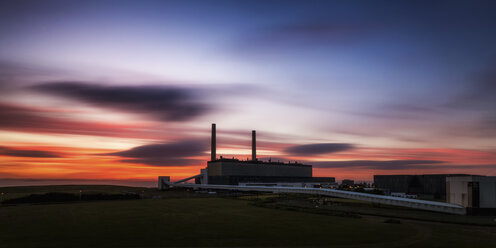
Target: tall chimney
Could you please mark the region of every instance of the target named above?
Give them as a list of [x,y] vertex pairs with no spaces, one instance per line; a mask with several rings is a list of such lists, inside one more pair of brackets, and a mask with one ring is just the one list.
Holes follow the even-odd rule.
[[212,123],[211,138],[211,161],[215,161],[216,159],[216,124],[214,123]]
[[256,158],[256,131],[254,130],[252,130],[252,160],[254,161],[258,160]]

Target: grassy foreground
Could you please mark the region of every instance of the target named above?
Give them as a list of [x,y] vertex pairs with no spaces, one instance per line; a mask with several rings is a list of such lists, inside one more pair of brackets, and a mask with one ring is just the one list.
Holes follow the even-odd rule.
[[358,247],[496,247],[496,229],[492,227],[480,227],[408,221],[402,220],[400,224],[383,223],[386,218],[350,218],[265,208],[253,206],[250,201],[224,198],[193,198],[189,197],[154,200],[139,200],[92,202],[63,204],[27,205],[0,207],[0,247],[153,247],[176,246],[203,246],[207,247],[228,246],[286,246]]
[[481,226],[492,226],[496,228],[496,216],[480,216],[458,215],[420,210],[402,207],[379,204],[349,199],[325,197],[306,195],[290,195],[286,194],[278,195],[267,195],[263,198],[255,196],[242,196],[238,199],[252,200],[257,206],[264,207],[300,211],[339,216],[376,216],[403,219],[416,220],[441,223],[470,225]]
[[129,192],[137,193],[141,193],[150,189],[145,188],[131,187],[122,186],[105,185],[52,185],[48,186],[30,186],[8,187],[0,187],[0,192],[4,193],[3,200],[13,199],[26,196],[32,194],[41,194],[54,192],[61,193],[66,193],[79,194],[80,192],[89,193],[98,193],[115,194]]

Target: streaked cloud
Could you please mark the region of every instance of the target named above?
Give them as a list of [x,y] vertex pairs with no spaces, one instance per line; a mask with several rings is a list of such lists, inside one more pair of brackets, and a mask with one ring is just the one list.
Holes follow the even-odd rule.
[[0,174],[10,178],[137,179],[156,180],[156,175],[169,175],[179,178],[197,174],[207,158],[209,123],[218,123],[218,155],[243,159],[250,155],[250,129],[258,132],[258,154],[261,159],[307,162],[316,166],[314,175],[371,179],[375,169],[382,173],[410,173],[466,171],[495,175],[496,148],[495,67],[496,21],[494,2],[388,1],[317,1],[310,4],[304,1],[224,2],[219,6],[207,1],[123,1],[122,5],[104,1],[61,4],[57,1],[2,1],[0,6],[0,144],[8,149],[5,153],[21,155],[44,155],[33,151],[63,154],[64,158],[20,157],[1,155]]
[[61,157],[61,155],[53,152],[41,150],[23,149],[14,148],[10,147],[0,146],[0,155],[18,157],[22,157],[43,158],[56,158]]
[[125,137],[143,137],[144,133],[143,130],[139,130],[135,126],[124,123],[92,122],[88,121],[80,121],[72,119],[52,117],[56,114],[50,111],[45,111],[41,108],[22,106],[11,104],[0,103],[0,129],[5,130],[9,130],[40,133],[53,133],[74,134],[85,135]]
[[57,96],[60,96],[100,107],[112,109],[127,112],[149,115],[165,121],[185,121],[206,114],[212,107],[201,101],[202,97],[201,93],[189,88],[158,86],[118,86],[78,82],[53,82],[32,86],[31,89]]
[[254,33],[242,44],[247,47],[254,49],[277,49],[286,46],[297,47],[303,44],[310,45],[346,45],[355,42],[363,41],[363,38],[368,36],[372,29],[370,26],[364,25],[345,23],[341,23],[330,20],[323,20],[311,19],[309,20],[300,20],[296,22],[279,25],[268,28],[261,29]]
[[392,160],[386,161],[364,160],[353,160],[351,161],[324,161],[312,162],[313,166],[317,168],[351,168],[358,169],[356,168],[364,169],[387,170],[396,170],[418,168],[423,168],[427,167],[426,165],[440,164],[444,161],[434,160]]
[[479,110],[487,110],[496,113],[496,108],[493,107],[496,106],[496,97],[494,97],[496,94],[496,61],[491,61],[493,62],[489,64],[484,68],[477,72],[472,75],[471,79],[473,83],[469,85],[468,89],[467,89],[447,105],[452,107],[472,109]]
[[318,155],[332,153],[349,150],[354,148],[355,147],[351,144],[345,143],[322,143],[318,144],[312,144],[293,146],[285,149],[285,152],[291,155]]
[[156,144],[145,145],[132,148],[124,151],[106,154],[107,155],[117,156],[125,158],[121,162],[138,163],[156,166],[183,166],[197,164],[203,161],[193,157],[205,155],[205,151],[208,150],[208,140],[187,140],[185,141],[180,141],[172,143]]

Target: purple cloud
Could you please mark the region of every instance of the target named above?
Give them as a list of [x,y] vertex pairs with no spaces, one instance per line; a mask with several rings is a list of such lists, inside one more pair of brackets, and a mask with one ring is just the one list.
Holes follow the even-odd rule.
[[161,120],[172,121],[186,121],[202,115],[208,112],[212,107],[200,101],[203,97],[200,92],[192,89],[175,87],[155,86],[110,86],[91,83],[73,82],[53,82],[32,86],[31,89],[46,93],[64,97],[101,107],[127,112],[151,115]]
[[285,152],[291,155],[317,155],[337,152],[349,150],[354,148],[355,147],[351,144],[345,143],[323,143],[319,144],[312,144],[295,146],[285,149]]
[[189,157],[202,156],[208,148],[208,140],[188,140],[186,141],[181,141],[173,143],[161,144],[153,144],[140,146],[124,151],[106,154],[103,155],[111,155],[126,158],[121,162],[139,163],[156,166],[184,166],[198,163],[202,160],[192,159]]
[[23,157],[44,158],[57,158],[62,157],[56,153],[46,151],[38,150],[30,150],[18,149],[2,146],[0,146],[0,155],[18,157]]

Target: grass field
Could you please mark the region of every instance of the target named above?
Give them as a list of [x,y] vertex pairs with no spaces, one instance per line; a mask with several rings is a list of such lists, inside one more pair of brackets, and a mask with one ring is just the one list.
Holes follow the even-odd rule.
[[215,197],[203,198],[189,197],[177,198],[154,200],[106,201],[58,204],[9,206],[0,208],[0,247],[141,247],[196,246],[213,247],[222,246],[286,246],[342,247],[496,247],[496,229],[492,227],[469,226],[401,220],[401,224],[384,223],[385,217],[349,218],[257,207],[248,200]]
[[127,192],[133,192],[138,193],[141,191],[146,190],[146,188],[141,188],[121,186],[105,185],[57,185],[55,186],[34,186],[12,187],[0,187],[0,192],[4,194],[4,200],[22,197],[31,194],[42,194],[51,192],[66,193],[70,193],[77,194],[81,191],[88,193],[102,193],[113,194]]
[[380,205],[367,202],[349,199],[322,197],[318,197],[306,195],[268,195],[264,197],[245,196],[240,199],[257,200],[257,205],[267,207],[281,209],[293,209],[304,210],[308,212],[314,212],[331,213],[335,215],[346,214],[373,216],[377,216],[406,219],[458,224],[492,226],[496,227],[496,216],[473,216],[455,215],[419,210],[401,207],[385,205]]
[[158,197],[165,198],[188,197],[198,197],[198,195],[191,191],[178,190],[178,191],[171,190],[166,192],[151,188],[133,187],[109,185],[54,185],[50,186],[33,186],[11,187],[0,187],[0,193],[3,193],[3,200],[12,199],[26,196],[32,194],[42,194],[54,192],[61,193],[79,194],[81,192],[84,194],[96,194],[100,193],[109,194],[119,194],[134,193],[142,195],[145,198]]

